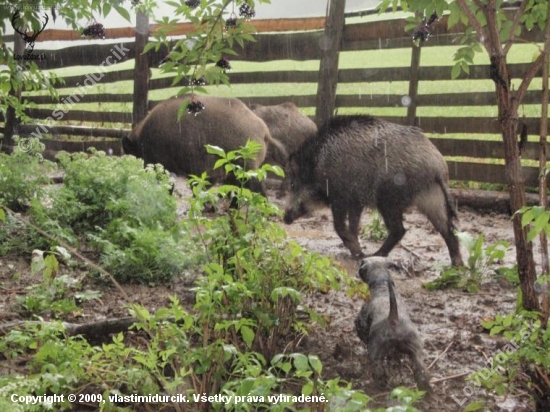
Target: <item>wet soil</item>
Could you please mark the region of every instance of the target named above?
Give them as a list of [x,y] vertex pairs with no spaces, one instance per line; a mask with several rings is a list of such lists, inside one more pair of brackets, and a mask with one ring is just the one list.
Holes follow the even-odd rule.
[[[434,392],[431,399],[418,407],[424,411],[461,411],[470,401],[485,401],[487,411],[530,411],[535,409],[525,393],[499,397],[466,381],[468,374],[484,368],[489,360],[507,343],[502,337],[491,336],[479,326],[482,319],[513,312],[516,302],[516,289],[511,283],[488,275],[477,293],[473,294],[454,289],[428,292],[421,284],[438,277],[442,266],[449,265],[450,261],[444,241],[433,229],[424,216],[414,210],[405,215],[406,235],[390,256],[405,263],[411,269],[395,280],[396,288],[408,307],[411,319],[417,325],[424,343],[426,360],[431,375]],[[364,301],[358,298],[352,300],[343,292],[332,292],[311,297],[311,305],[329,319],[329,325],[325,330],[315,329],[302,342],[301,352],[316,354],[322,359],[325,379],[337,377],[353,382],[354,387],[363,390],[373,398],[373,408],[392,405],[388,395],[391,388],[398,385],[415,386],[407,362],[392,365],[388,387],[379,387],[370,375],[365,346],[355,334],[354,320]],[[285,226],[288,236],[311,250],[334,257],[351,276],[356,276],[359,262],[353,260],[332,228],[332,217],[329,209],[321,209],[289,226]],[[22,318],[12,309],[15,298],[25,293],[25,287],[35,282],[28,272],[28,259],[0,262],[0,282],[2,289],[0,296],[0,324]],[[481,214],[459,208],[458,229],[475,235],[484,233],[486,245],[503,239],[513,245],[513,233],[509,216],[489,213]],[[84,302],[81,313],[71,321],[83,323],[109,318],[128,316],[118,290],[107,285],[103,286],[85,279],[90,288],[103,291],[102,299]],[[180,279],[168,285],[155,287],[124,285],[126,293],[151,311],[168,304],[168,296],[176,294],[182,302],[192,303],[191,283]],[[512,266],[515,261],[515,250],[510,246],[504,259],[493,267]],[[381,243],[362,239],[362,246],[367,253],[375,251]],[[286,200],[277,198],[274,191],[269,190],[268,197],[283,209]],[[177,181],[177,191],[186,194],[184,179]],[[369,213],[364,213],[362,223],[369,224]],[[185,214],[186,204],[182,200],[179,213]],[[467,252],[463,250],[463,257],[467,259]]]

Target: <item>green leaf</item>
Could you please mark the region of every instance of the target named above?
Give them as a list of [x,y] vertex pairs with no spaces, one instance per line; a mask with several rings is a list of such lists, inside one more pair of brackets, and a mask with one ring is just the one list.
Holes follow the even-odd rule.
[[6,82],[2,81],[0,84],[0,91],[3,93],[7,94],[11,89],[11,83],[7,81]]
[[[467,61],[462,61],[461,64],[461,69],[465,72],[463,73],[469,74],[470,72],[470,66]],[[473,60],[470,62],[473,63]]]
[[225,159],[226,158],[229,160],[231,160],[226,154],[224,150],[221,148],[217,146],[213,145],[205,145],[207,153],[216,155],[220,157]]
[[111,5],[107,2],[105,2],[103,6],[103,16],[106,17],[108,16],[111,10]]
[[313,355],[309,355],[308,358],[309,358],[309,362],[311,366],[316,373],[320,375],[322,371],[322,364],[320,360],[317,356]]
[[451,28],[459,22],[461,12],[459,7],[457,3],[455,2],[450,2],[449,5],[450,14],[448,18],[448,28]]
[[305,354],[297,353],[292,355],[292,356],[294,360],[294,364],[295,368],[299,371],[309,371],[310,369],[309,363],[307,358]]
[[117,4],[113,4],[113,6],[120,15],[129,22],[131,23],[131,20],[129,12],[123,7]]
[[145,45],[142,55],[143,54],[145,54],[154,48],[157,52],[160,47],[161,43],[155,42],[150,42]]
[[458,62],[454,64],[451,71],[451,77],[453,80],[458,78],[460,76],[461,70],[461,66],[459,62]]
[[503,321],[503,326],[507,328],[511,326],[512,322],[512,318],[511,315],[509,315],[505,317]]
[[228,162],[227,159],[225,159],[221,158],[223,159],[218,159],[215,163],[213,167],[213,170],[215,170],[223,166]]
[[242,325],[240,329],[241,335],[243,339],[249,348],[251,347],[255,337],[255,334],[253,330],[249,327],[245,325]]
[[491,320],[486,320],[488,321],[483,321],[481,322],[481,326],[485,329],[490,329],[494,326],[495,322]]
[[313,383],[312,381],[308,381],[302,388],[302,394],[306,396],[308,396],[312,394],[313,392]]
[[478,401],[474,401],[474,402],[469,403],[463,411],[464,412],[472,412],[484,409],[485,408],[485,404],[482,402]]

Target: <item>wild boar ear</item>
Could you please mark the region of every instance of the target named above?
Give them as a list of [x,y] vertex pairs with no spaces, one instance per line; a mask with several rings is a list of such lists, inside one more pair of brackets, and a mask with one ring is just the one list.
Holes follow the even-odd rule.
[[132,143],[128,136],[123,136],[122,139],[122,147],[125,154],[129,154],[131,153],[133,144]]

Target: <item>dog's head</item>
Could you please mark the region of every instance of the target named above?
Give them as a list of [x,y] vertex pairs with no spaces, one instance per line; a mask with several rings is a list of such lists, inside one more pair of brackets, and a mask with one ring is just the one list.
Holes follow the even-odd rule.
[[402,265],[386,257],[371,256],[364,259],[361,262],[358,275],[361,279],[371,287],[371,285],[375,285],[378,281],[393,281],[392,279],[391,272],[402,270]]

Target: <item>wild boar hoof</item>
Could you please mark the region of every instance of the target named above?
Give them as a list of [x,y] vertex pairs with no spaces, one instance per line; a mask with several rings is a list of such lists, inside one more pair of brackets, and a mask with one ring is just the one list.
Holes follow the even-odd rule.
[[362,251],[358,252],[360,253],[352,253],[353,258],[357,260],[363,259],[364,258],[369,256]]

